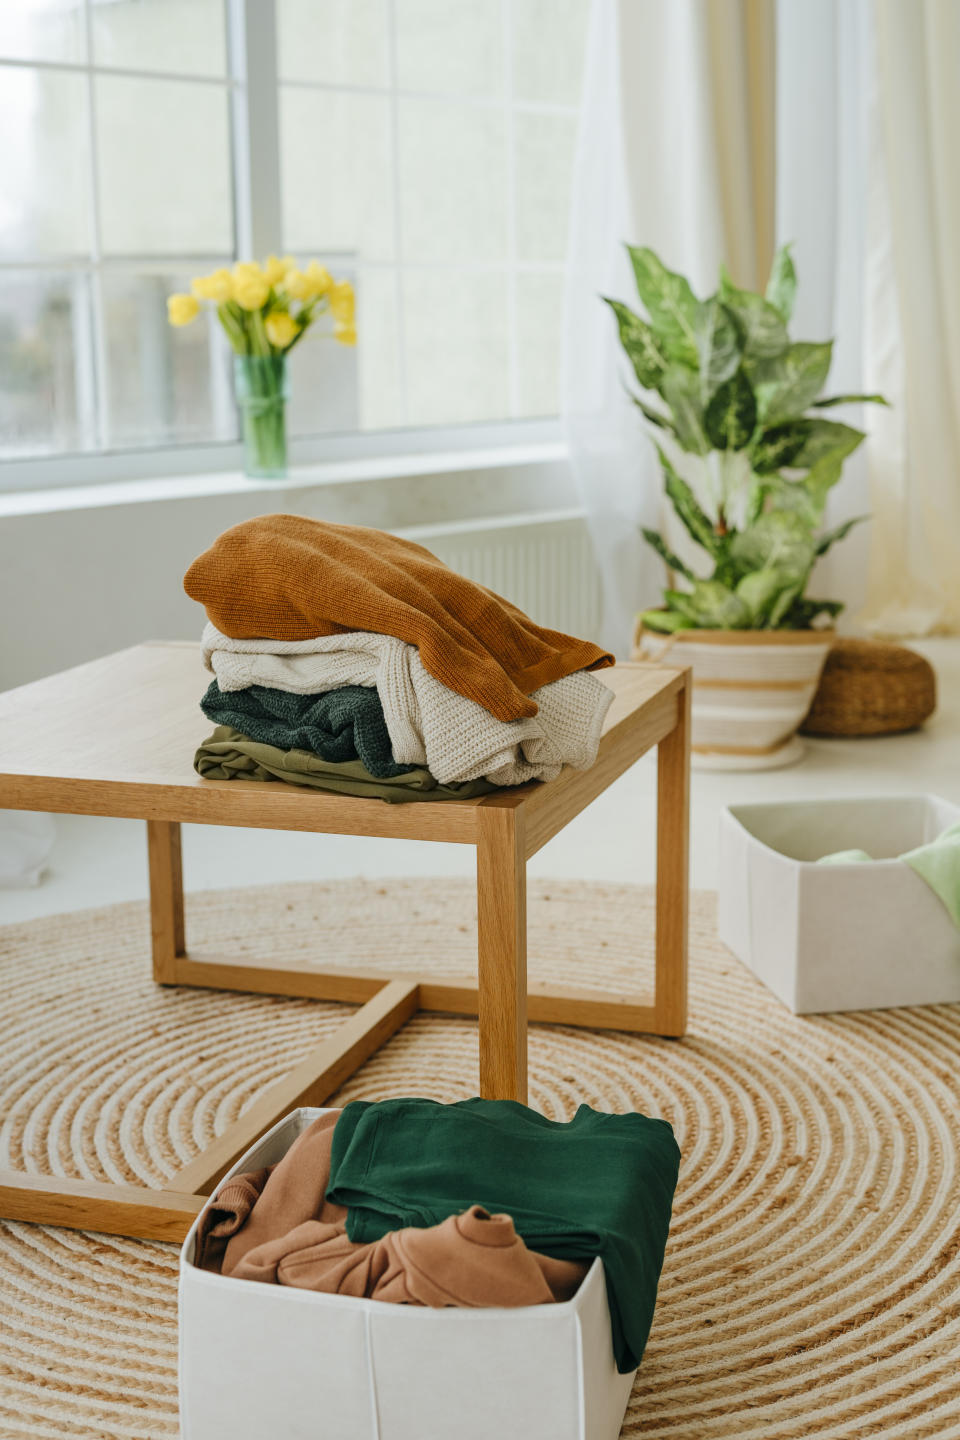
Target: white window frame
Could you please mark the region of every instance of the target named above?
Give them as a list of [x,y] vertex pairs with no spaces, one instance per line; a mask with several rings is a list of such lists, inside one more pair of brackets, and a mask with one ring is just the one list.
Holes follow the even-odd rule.
[[[142,270],[146,257],[128,256],[104,260],[100,246],[94,79],[99,74],[154,80],[192,80],[223,85],[229,94],[235,253],[238,259],[260,258],[283,250],[279,111],[280,81],[277,57],[276,0],[224,0],[228,67],[225,76],[188,75],[94,64],[91,0],[83,0],[88,58],[83,62],[2,60],[4,65],[65,71],[87,75],[93,210],[90,250],[85,258],[20,259],[0,264],[2,271],[80,271],[90,276],[95,373],[89,373],[89,351],[77,355],[78,385],[94,392],[101,433],[106,433],[104,378],[106,372],[100,288],[104,271]],[[444,426],[420,426],[290,437],[290,463],[296,466],[407,456],[418,452],[452,455],[461,450],[475,463],[477,451],[522,447],[552,455],[562,437],[559,416]],[[170,476],[175,477],[242,470],[243,450],[240,441],[92,450],[0,461],[0,492],[36,490]],[[508,136],[509,248],[507,262],[510,356],[509,391],[515,405],[519,385],[515,316],[516,264],[512,136]],[[170,255],[171,266],[202,269],[212,257]],[[395,56],[395,0],[387,0],[391,48]],[[569,113],[570,107],[536,104],[531,110]],[[514,107],[509,92],[506,98],[507,124],[512,126]],[[357,87],[317,84],[306,88],[341,90]],[[510,0],[503,0],[505,36],[511,35],[506,13]],[[510,84],[511,56],[507,53],[506,84]],[[401,277],[402,256],[397,256],[396,274]],[[438,92],[437,98],[463,98]],[[149,257],[151,265],[167,257]],[[392,86],[394,108],[399,92]]]

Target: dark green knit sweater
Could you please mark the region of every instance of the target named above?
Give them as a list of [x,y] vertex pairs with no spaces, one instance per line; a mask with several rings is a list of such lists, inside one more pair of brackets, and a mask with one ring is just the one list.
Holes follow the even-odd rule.
[[308,750],[333,763],[360,760],[368,772],[376,778],[392,778],[414,768],[394,761],[380,697],[376,688],[349,686],[319,694],[301,695],[259,686],[223,693],[214,679],[200,703],[204,714],[217,726],[228,725],[252,739],[285,750]]

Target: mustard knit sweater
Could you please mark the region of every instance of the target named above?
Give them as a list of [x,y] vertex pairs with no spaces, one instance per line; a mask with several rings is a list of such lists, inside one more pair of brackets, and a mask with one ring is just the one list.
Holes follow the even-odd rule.
[[190,566],[184,581],[186,593],[205,606],[209,619],[225,635],[238,639],[300,640],[355,631],[367,631],[395,637],[418,648],[425,669],[444,685],[484,707],[504,722],[538,713],[530,693],[576,671],[611,666],[614,658],[595,644],[538,626],[508,601],[457,574],[422,546],[373,529],[332,524],[298,516],[279,514],[255,518],[227,530]]

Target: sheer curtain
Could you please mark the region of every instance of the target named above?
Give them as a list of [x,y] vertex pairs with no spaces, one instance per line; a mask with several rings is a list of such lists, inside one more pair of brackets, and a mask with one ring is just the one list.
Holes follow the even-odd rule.
[[621,657],[628,652],[635,613],[658,598],[663,578],[661,566],[639,537],[638,526],[660,522],[660,473],[655,452],[626,393],[629,372],[620,355],[614,322],[599,295],[631,299],[635,289],[623,246],[626,241],[649,245],[703,293],[714,288],[720,261],[726,259],[737,282],[752,285],[768,266],[772,240],[772,195],[767,192],[771,125],[762,123],[763,106],[770,103],[767,10],[755,0],[593,0],[582,117],[575,171],[568,267],[564,365],[565,430],[572,463],[596,544],[604,592],[603,643]]
[[878,0],[874,7],[876,58],[875,123],[889,197],[888,267],[897,299],[898,343],[903,345],[897,394],[902,452],[873,488],[874,538],[865,623],[877,631],[910,635],[960,627],[960,206],[960,168],[957,156],[960,122],[960,11],[954,0]]
[[657,582],[646,559],[638,526],[656,520],[657,504],[654,469],[638,417],[625,392],[621,362],[608,309],[598,297],[629,294],[631,274],[622,243],[636,233],[628,193],[621,107],[619,12],[617,0],[594,0],[590,19],[582,115],[575,165],[569,241],[562,376],[564,430],[576,481],[586,507],[604,587],[600,642],[622,657],[629,648],[631,615],[655,597]]
[[960,267],[955,259],[960,221],[960,169],[951,159],[960,129],[960,5],[948,0],[648,0],[593,0],[584,107],[575,177],[565,339],[565,414],[571,458],[596,543],[604,585],[604,643],[624,655],[636,611],[659,593],[663,571],[637,537],[637,525],[658,518],[661,488],[655,453],[623,393],[625,378],[613,323],[597,295],[633,296],[622,240],[651,245],[702,294],[711,291],[722,258],[740,283],[762,289],[774,242],[793,241],[800,282],[793,332],[800,339],[836,338],[830,389],[882,391],[894,408],[835,412],[870,434],[831,497],[829,523],[869,512],[873,516],[823,561],[812,588],[847,602],[846,621],[877,633],[911,635],[960,626]]
[[[793,241],[800,280],[794,328],[817,337],[836,336],[830,389],[884,393],[892,408],[835,414],[869,431],[867,441],[845,466],[843,481],[831,495],[829,523],[868,513],[872,518],[823,561],[814,587],[846,601],[849,620],[872,633],[908,637],[959,626],[960,610],[960,435],[958,431],[960,294],[948,236],[958,234],[960,187],[941,150],[949,133],[959,134],[960,106],[946,77],[960,72],[960,19],[955,6],[920,0],[909,7],[866,0],[779,0],[777,11],[777,234]],[[930,70],[935,35],[940,57]]]

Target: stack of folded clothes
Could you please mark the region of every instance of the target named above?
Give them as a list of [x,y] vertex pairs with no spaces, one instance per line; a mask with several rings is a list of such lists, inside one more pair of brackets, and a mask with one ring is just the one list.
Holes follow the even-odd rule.
[[316,788],[398,801],[468,798],[494,788],[554,778],[566,764],[583,770],[593,764],[612,692],[588,672],[614,663],[599,646],[539,627],[510,603],[458,575],[420,545],[379,531],[273,514],[242,523],[221,535],[188,569],[184,589],[206,607],[208,622],[202,636],[203,660],[215,677],[200,704],[217,728],[196,754],[195,767],[206,779],[279,779]]
[[597,1255],[603,1260],[617,1365],[624,1374],[639,1365],[651,1324],[678,1173],[679,1151],[669,1123],[637,1114],[610,1115],[582,1105],[569,1123],[551,1121],[515,1102],[474,1099],[447,1106],[421,1098],[372,1103],[360,1101],[318,1117],[276,1166],[225,1180],[199,1222],[195,1264],[236,1278],[413,1305],[478,1307],[534,1305],[570,1299]]

